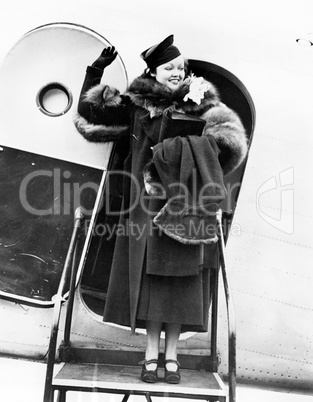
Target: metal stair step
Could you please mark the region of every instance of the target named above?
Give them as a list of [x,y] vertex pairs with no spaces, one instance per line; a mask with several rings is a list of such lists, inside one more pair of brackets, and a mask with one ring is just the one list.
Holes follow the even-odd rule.
[[64,363],[62,367],[52,381],[52,385],[54,389],[62,390],[103,392],[107,393],[124,394],[159,396],[190,398],[206,400],[226,401],[226,389],[224,384],[217,373],[206,372],[202,372],[194,370],[181,370],[182,379],[180,384],[174,385],[167,384],[163,379],[163,369],[159,369],[159,382],[152,384],[142,382],[140,378],[141,366],[110,365],[106,364],[88,364]]

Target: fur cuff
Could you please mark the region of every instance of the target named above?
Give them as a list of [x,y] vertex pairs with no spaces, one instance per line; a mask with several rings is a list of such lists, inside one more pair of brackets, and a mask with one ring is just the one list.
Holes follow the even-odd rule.
[[214,243],[218,241],[217,232],[217,221],[216,216],[217,206],[216,204],[212,204],[210,213],[204,213],[198,210],[189,210],[182,204],[176,201],[168,201],[156,216],[153,221],[160,230],[170,237],[181,243],[189,245],[206,244]]
[[77,113],[73,120],[76,127],[79,133],[87,140],[91,142],[97,142],[95,143],[115,141],[129,133],[129,126],[123,125],[112,125],[108,126],[106,125],[87,123],[89,122]]
[[84,102],[90,103],[95,107],[101,110],[107,107],[113,107],[117,106],[121,103],[122,99],[119,91],[115,88],[102,84],[98,84],[87,91],[84,97]]
[[203,135],[211,135],[215,140],[220,150],[219,160],[225,175],[236,169],[242,162],[246,156],[248,148],[245,130],[241,121],[237,114],[221,102],[218,106],[207,111],[203,117],[207,122]]

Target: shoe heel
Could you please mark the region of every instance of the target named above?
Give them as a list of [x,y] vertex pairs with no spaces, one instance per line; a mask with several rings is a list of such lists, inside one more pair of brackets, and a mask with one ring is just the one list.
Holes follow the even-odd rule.
[[158,368],[155,370],[147,370],[146,365],[156,363],[154,364],[158,364],[158,360],[156,359],[153,359],[149,360],[144,360],[138,364],[142,365],[141,378],[142,381],[149,383],[154,383],[158,381]]
[[[170,384],[176,384],[180,383],[181,379],[180,370],[180,365],[178,361],[176,360],[170,359],[168,359],[164,361],[165,375],[165,381]],[[170,371],[166,368],[166,364],[168,363],[175,363],[177,366],[177,370],[175,371]]]

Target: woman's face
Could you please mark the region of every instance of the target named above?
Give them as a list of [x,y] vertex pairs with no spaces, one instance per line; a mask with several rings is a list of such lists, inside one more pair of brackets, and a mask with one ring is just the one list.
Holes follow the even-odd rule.
[[179,87],[183,80],[185,76],[184,63],[184,59],[182,55],[181,55],[176,58],[157,67],[156,69],[156,73],[151,75],[155,77],[156,80],[170,89],[173,90]]

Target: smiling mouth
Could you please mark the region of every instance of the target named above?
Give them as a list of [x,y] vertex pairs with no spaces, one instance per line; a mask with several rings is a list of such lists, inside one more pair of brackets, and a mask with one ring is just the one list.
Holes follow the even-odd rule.
[[173,79],[169,80],[172,84],[176,85],[181,81],[178,79]]

